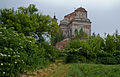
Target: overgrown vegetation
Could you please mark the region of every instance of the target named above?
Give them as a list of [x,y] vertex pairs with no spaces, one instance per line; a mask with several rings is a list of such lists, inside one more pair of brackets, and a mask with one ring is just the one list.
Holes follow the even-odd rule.
[[65,39],[65,36],[64,36],[62,31],[59,32],[61,33],[56,33],[55,37],[56,38],[52,39],[52,44],[55,46],[57,42],[59,42]]
[[65,77],[119,77],[120,75],[120,66],[118,65],[108,65],[94,64],[70,64],[71,67],[69,71],[66,75]]
[[84,29],[82,27],[78,32],[78,28],[77,30],[76,28],[74,34],[75,32],[75,38],[73,39],[81,39],[79,40],[83,39],[87,39],[88,38],[88,34],[82,30]]
[[[52,18],[49,16],[47,16],[37,13],[37,9],[34,4],[33,6],[32,4],[28,6],[30,7],[24,8],[26,7],[19,7],[18,10],[15,11],[14,9],[2,9],[0,12],[0,76],[16,77],[20,75],[22,73],[26,73],[29,71],[33,71],[44,67],[48,65],[52,62],[54,62],[58,54],[58,50],[56,50],[52,45],[51,46],[52,42],[51,40],[55,38],[55,34],[53,33],[58,33],[59,35],[59,27],[56,22],[54,22]],[[50,43],[46,42],[45,38],[44,38],[45,36],[50,39]]]
[[[81,29],[80,28],[79,33],[76,29],[75,32],[76,36],[75,39],[70,41],[65,49],[66,50],[61,50],[61,52],[53,47],[56,43],[64,39],[64,37],[60,31],[59,27],[56,22],[54,22],[52,18],[49,16],[43,15],[38,13],[38,9],[34,6],[36,5],[30,4],[27,8],[23,7],[19,7],[17,10],[11,9],[4,9],[0,10],[0,76],[17,77],[21,75],[19,74],[25,73],[46,67],[46,66],[55,61],[58,56],[60,60],[59,54],[61,56],[66,56],[62,59],[65,59],[66,63],[89,63],[112,64],[110,65],[116,64],[120,64],[120,36],[116,30],[116,34],[110,35],[109,34],[104,38],[103,38],[98,35],[97,36],[94,34],[88,38],[88,35]],[[86,67],[82,67],[78,65],[76,70],[76,65],[70,69],[75,71],[73,72],[68,74],[68,76],[88,76],[89,74],[89,70],[85,70],[88,68]],[[114,68],[110,73],[115,71],[119,72],[118,68]],[[88,72],[83,74],[82,71],[84,71]],[[98,72],[90,72],[95,74]],[[119,77],[119,74],[114,75]],[[48,38],[49,42],[45,40]],[[100,73],[101,71],[103,70],[99,69]],[[92,74],[91,77],[95,77]],[[80,72],[79,68],[80,69],[82,70]],[[87,40],[83,40],[86,39],[87,37]]]
[[[43,72],[41,73],[36,74],[36,77],[57,77],[55,76],[60,77],[119,77],[120,75],[120,65],[110,65],[96,64],[90,64],[82,63],[78,63],[64,64],[59,63],[57,64],[52,64],[56,67],[51,66],[53,67],[50,66],[45,69],[49,69],[47,70],[43,70]],[[39,70],[38,71],[39,73]],[[45,75],[42,75],[43,74]]]
[[120,44],[120,34],[119,36],[117,30],[116,33],[112,35],[109,35],[109,34],[104,38],[99,37],[101,36],[90,36],[88,40],[74,40],[70,41],[70,42],[67,46],[65,50],[65,52],[67,52],[66,62],[91,62],[95,63],[110,64],[119,64],[120,62],[120,46],[119,48]]

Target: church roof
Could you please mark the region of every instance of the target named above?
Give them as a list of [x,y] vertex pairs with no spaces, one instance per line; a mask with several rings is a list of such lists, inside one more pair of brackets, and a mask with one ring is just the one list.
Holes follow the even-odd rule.
[[78,8],[73,12],[64,16],[65,17],[67,17],[74,16],[76,11],[85,12],[87,12],[84,8],[80,7],[81,8]]
[[64,16],[65,17],[70,17],[75,15],[75,12],[73,12],[71,13]]
[[61,21],[60,25],[64,25],[67,26],[71,24],[73,22],[82,22],[91,23],[91,22],[87,17],[87,16],[86,14],[86,18],[75,18],[76,14],[79,12],[85,12],[83,13],[87,14],[87,12],[83,7],[80,7],[78,8],[73,12],[69,14],[64,16],[64,18],[68,18],[66,19]]
[[84,8],[80,7],[81,8],[77,8],[75,11],[87,12]]

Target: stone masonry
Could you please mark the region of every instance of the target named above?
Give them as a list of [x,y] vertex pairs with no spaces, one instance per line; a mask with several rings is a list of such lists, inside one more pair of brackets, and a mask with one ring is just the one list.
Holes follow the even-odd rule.
[[80,28],[81,29],[82,28],[84,32],[85,32],[89,35],[91,35],[91,22],[88,18],[87,16],[87,12],[84,8],[80,7],[81,8],[78,8],[73,12],[69,14],[64,16],[64,19],[60,21],[60,27],[63,32],[63,35],[67,38],[76,36],[75,35],[75,30],[77,29],[79,33]]

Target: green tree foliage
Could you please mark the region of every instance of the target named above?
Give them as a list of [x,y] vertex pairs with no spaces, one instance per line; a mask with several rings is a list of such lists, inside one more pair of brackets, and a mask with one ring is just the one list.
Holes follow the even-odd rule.
[[46,42],[45,42],[40,46],[45,49],[45,56],[44,57],[49,60],[53,62],[55,61],[56,57],[58,57],[58,50],[56,49],[51,45],[50,45]]
[[82,28],[79,30],[79,36],[80,40],[82,38],[88,38],[88,34],[84,32]]
[[88,34],[84,32],[82,28],[79,30],[79,33],[77,29],[75,29],[75,38],[78,39],[84,39],[88,38]]
[[9,76],[13,77],[14,76],[18,76],[22,73],[29,71],[33,71],[37,69],[42,68],[49,64],[51,62],[55,61],[56,58],[58,54],[57,50],[47,43],[42,44],[41,46],[37,45],[35,39],[32,37],[28,36],[24,36],[24,34],[20,33],[19,34],[15,31],[14,31],[11,29],[0,28],[0,61],[1,65],[0,63],[1,70],[0,68],[1,73],[0,71],[0,76]]
[[90,47],[94,53],[95,52],[96,52],[105,48],[103,47],[105,46],[104,43],[104,39],[98,36],[90,36],[88,40],[87,41],[90,46]]
[[61,30],[60,32],[56,34],[52,41],[52,44],[55,45],[56,43],[61,41],[65,39],[65,37],[62,32]]
[[107,38],[105,38],[105,51],[109,52],[113,52],[111,51],[116,50],[115,39],[114,35],[110,36],[108,33]]
[[[0,64],[0,76],[7,77],[5,76],[12,77],[16,77],[23,73],[30,71],[34,71],[34,70],[42,68],[54,61],[56,61],[55,60],[57,56],[57,51],[51,44],[43,42],[45,41],[44,35],[52,39],[56,36],[55,35],[54,33],[59,33],[59,25],[58,27],[57,23],[53,22],[53,19],[49,16],[44,15],[37,13],[37,10],[39,10],[35,7],[36,6],[31,4],[30,6],[26,8],[24,7],[19,7],[18,10],[14,11],[14,9],[4,9],[0,11]],[[34,37],[31,36],[38,36],[36,39],[36,41]]]
[[45,35],[49,37],[51,39],[55,37],[55,33],[59,33],[59,25],[58,27],[57,23],[55,23],[51,17],[47,15],[48,16],[37,13],[38,9],[35,7],[36,6],[32,4],[27,7],[28,8],[23,7],[19,7],[18,10],[14,11],[14,9],[4,9],[0,11],[1,16],[0,19],[2,23],[2,25],[8,29],[8,28],[13,27],[15,28],[13,29],[19,33],[24,33],[25,36],[36,35],[40,38],[39,39],[38,42],[42,42],[42,40],[44,41],[43,35]]
[[[68,45],[66,48],[67,52],[68,52],[67,55],[66,62],[74,62],[72,61],[79,62],[77,61],[83,62],[87,62],[87,60],[91,60],[90,61],[94,58],[96,57],[95,52],[94,54],[91,50],[93,49],[91,49],[89,44],[84,40],[72,40]],[[75,57],[75,58],[74,59],[74,57]],[[77,60],[74,60],[75,59]]]
[[74,31],[76,39],[79,39],[79,34],[77,29],[75,29],[75,33]]
[[93,36],[90,36],[89,39],[85,40],[74,40],[70,41],[70,42],[67,46],[65,50],[66,50],[67,53],[66,62],[92,62],[106,64],[119,64],[120,62],[120,51],[119,47],[120,43],[120,34],[119,36],[117,31],[116,30],[115,34],[111,35],[108,34],[107,37],[103,38],[98,35],[96,36],[94,32]]
[[[39,50],[37,44],[36,46],[34,38],[28,36],[26,37],[25,38],[24,34],[19,34],[15,31],[11,30],[13,29],[8,29],[0,28],[0,61],[1,65],[0,65],[1,67],[0,72],[1,70],[0,75],[1,76],[16,76],[20,73],[22,73],[29,69],[30,69],[37,66],[39,63],[38,58],[38,54],[43,51],[41,50]],[[39,55],[39,59],[41,56],[42,55]]]
[[21,13],[26,14],[33,14],[39,10],[34,6],[36,5],[31,4],[27,7],[29,8],[24,7],[20,7],[18,8]]

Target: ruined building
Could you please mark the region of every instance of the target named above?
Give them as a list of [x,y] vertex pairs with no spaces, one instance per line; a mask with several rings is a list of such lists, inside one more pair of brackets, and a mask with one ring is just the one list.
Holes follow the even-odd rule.
[[[80,7],[81,8],[78,8],[73,12],[69,14],[64,16],[64,19],[60,21],[60,27],[63,32],[63,35],[67,38],[62,41],[58,42],[57,42],[55,47],[58,49],[64,49],[69,41],[72,39],[70,38],[75,36],[75,30],[77,30],[79,32],[82,28],[83,32],[84,32],[88,34],[89,35],[91,35],[91,22],[88,18],[87,16],[87,12],[84,8]],[[55,16],[54,17],[54,21],[57,22],[57,20]]]
[[66,38],[70,37],[74,37],[75,35],[75,30],[77,29],[79,33],[80,29],[84,29],[82,30],[87,33],[89,36],[91,33],[91,22],[88,18],[87,16],[87,12],[84,8],[80,7],[81,8],[78,8],[73,12],[63,17],[65,18],[61,21],[60,22],[60,28],[62,29],[63,33],[63,34]]

